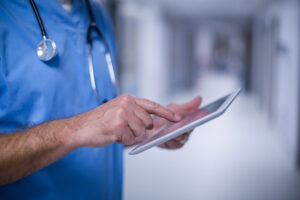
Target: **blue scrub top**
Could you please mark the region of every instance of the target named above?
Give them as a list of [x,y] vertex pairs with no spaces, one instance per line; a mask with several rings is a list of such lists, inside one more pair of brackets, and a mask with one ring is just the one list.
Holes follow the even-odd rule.
[[[0,133],[5,134],[22,130],[47,121],[70,117],[91,110],[99,105],[93,93],[89,76],[86,37],[90,20],[84,0],[73,0],[73,5],[71,13],[67,13],[62,7],[57,0],[35,0],[45,26],[49,38],[56,42],[59,54],[49,62],[43,62],[38,58],[36,53],[37,45],[42,39],[38,24],[28,0],[0,0]],[[104,148],[93,149],[89,148],[81,148],[74,151],[60,160],[49,166],[21,180],[9,185],[0,187],[0,199],[122,199],[122,165],[123,147],[117,144],[113,144]],[[115,98],[115,91],[109,75],[104,55],[104,46],[102,40],[94,35],[93,40],[93,54],[96,82],[101,100]],[[102,30],[109,45],[114,64],[116,60],[116,49],[111,24],[103,9],[97,3],[92,1],[93,8],[98,27]]]

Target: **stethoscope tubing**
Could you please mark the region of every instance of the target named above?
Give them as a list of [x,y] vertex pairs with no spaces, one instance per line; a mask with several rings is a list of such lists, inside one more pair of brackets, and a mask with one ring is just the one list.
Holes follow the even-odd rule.
[[[101,100],[97,87],[95,77],[94,67],[92,55],[92,45],[91,32],[94,30],[102,40],[105,46],[105,57],[107,65],[110,78],[113,85],[115,89],[115,93],[117,97],[120,93],[120,92],[117,81],[115,70],[112,61],[112,59],[108,43],[106,41],[100,29],[97,27],[95,19],[90,2],[86,0],[86,4],[88,9],[89,17],[90,15],[91,22],[89,26],[87,35],[88,53],[88,61],[89,67],[90,81],[93,92],[99,104],[101,104],[107,100]],[[47,38],[47,33],[44,26],[43,21],[37,8],[35,4],[34,0],[30,0],[30,3],[35,15],[39,25],[43,39],[43,40],[40,44],[44,43],[42,42],[50,41],[53,49],[56,52],[52,56],[46,59],[43,59],[42,56],[38,55],[40,59],[44,61],[48,61],[52,59],[56,54],[57,53],[56,46],[55,42]]]
[[35,15],[39,25],[43,39],[47,39],[47,35],[44,24],[43,25],[43,21],[37,8],[35,4],[34,0],[30,0],[30,3]]

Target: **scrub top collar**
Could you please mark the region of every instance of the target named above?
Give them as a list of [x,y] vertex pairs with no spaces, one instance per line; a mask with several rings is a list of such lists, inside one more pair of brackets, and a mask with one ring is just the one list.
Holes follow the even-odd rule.
[[[87,34],[89,26],[91,22],[90,16],[87,7],[85,0],[73,0],[72,4],[72,8],[69,14],[62,6],[58,0],[52,0],[48,1],[42,0],[35,0],[36,3],[39,10],[41,10],[41,14],[47,33],[52,31],[47,29],[47,23],[56,23],[54,25],[59,26],[68,30],[72,32],[77,32],[81,31]],[[102,32],[105,40],[108,40],[108,36],[106,34],[101,28],[102,23],[96,20],[97,26]],[[50,17],[55,19],[53,20],[46,20]],[[95,2],[90,0],[92,4]],[[94,15],[98,14],[94,12]],[[51,36],[49,33],[49,39]],[[37,26],[38,28],[38,23]]]
[[[44,22],[45,27],[48,32],[52,30],[47,30],[47,24],[50,23],[55,23],[55,25],[60,26],[73,31],[83,30],[87,30],[88,26],[90,22],[89,15],[87,9],[87,7],[85,1],[81,0],[73,0],[72,4],[72,8],[69,14],[68,12],[67,12],[58,1],[59,0],[51,0],[47,1],[43,0],[35,0],[35,2],[39,11]],[[27,6],[30,7],[28,0],[22,0],[29,5]],[[55,20],[47,20],[47,18],[51,18]],[[33,10],[32,13],[34,15]]]

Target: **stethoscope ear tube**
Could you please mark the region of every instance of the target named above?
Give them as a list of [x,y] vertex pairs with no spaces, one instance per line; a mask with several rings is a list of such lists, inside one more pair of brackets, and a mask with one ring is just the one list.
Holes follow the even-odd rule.
[[[91,85],[94,95],[96,98],[99,105],[100,105],[103,103],[107,102],[107,100],[102,100],[105,102],[102,102],[100,96],[98,92],[95,76],[94,68],[92,54],[92,48],[91,44],[88,44],[88,59],[89,67],[90,81]],[[120,91],[118,85],[117,79],[116,78],[116,74],[113,66],[111,57],[110,53],[106,52],[105,57],[108,66],[109,76],[110,74],[111,81],[115,89],[115,93],[117,97],[118,96],[120,95]]]
[[98,92],[96,83],[95,78],[94,68],[92,56],[92,48],[91,44],[88,44],[88,59],[89,67],[90,81],[91,85],[94,95],[95,96],[98,103],[99,104],[101,104],[101,100],[99,95]]
[[120,94],[120,90],[118,84],[116,75],[115,70],[113,66],[112,61],[111,54],[107,52],[106,55],[105,55],[108,66],[108,68],[111,80],[114,86],[115,90],[116,96],[119,96]]
[[119,89],[115,71],[112,61],[112,58],[110,52],[109,46],[104,37],[104,36],[101,31],[97,26],[96,23],[89,0],[86,0],[87,7],[90,15],[91,23],[88,29],[87,37],[87,41],[89,50],[89,68],[91,80],[91,84],[95,95],[99,102],[100,103],[101,102],[99,96],[95,81],[94,68],[92,57],[92,53],[91,49],[92,47],[92,43],[91,32],[94,30],[102,40],[104,44],[105,48],[105,57],[110,77],[112,83],[115,89],[116,96],[120,96],[120,91]]

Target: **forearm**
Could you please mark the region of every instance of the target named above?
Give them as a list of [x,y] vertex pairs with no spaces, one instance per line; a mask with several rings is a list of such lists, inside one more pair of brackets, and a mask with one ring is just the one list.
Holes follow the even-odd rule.
[[59,121],[48,122],[25,131],[17,133],[2,135],[0,135],[0,186],[11,183],[31,174],[32,173],[40,169],[49,165],[67,154],[76,148],[66,139],[72,132],[71,126],[68,120],[57,120]]
[[131,145],[135,143],[135,138],[143,136],[146,130],[153,128],[153,121],[151,114],[156,115],[170,121],[177,122],[182,118],[170,110],[154,102],[144,99],[137,98],[129,95],[122,95],[97,108],[69,119],[50,122],[37,126],[27,131],[5,135],[0,135],[0,186],[16,181],[52,163],[61,158],[73,150],[82,146],[93,148],[101,148],[116,142],[125,145]]

